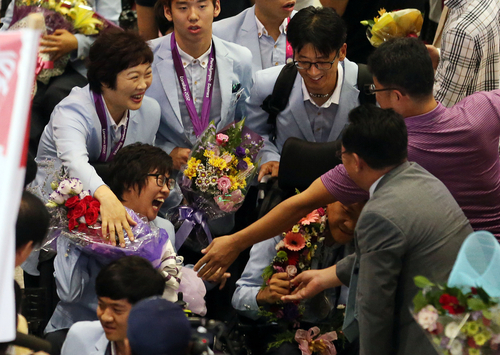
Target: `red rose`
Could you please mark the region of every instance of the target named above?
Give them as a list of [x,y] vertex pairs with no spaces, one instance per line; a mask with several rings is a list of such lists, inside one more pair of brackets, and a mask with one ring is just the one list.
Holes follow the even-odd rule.
[[86,202],[83,200],[78,203],[78,204],[73,210],[73,216],[74,218],[78,218],[82,216],[86,213],[87,207]]
[[75,218],[70,218],[72,219],[69,219],[68,223],[68,227],[71,232],[74,228],[75,228],[77,223]]
[[84,223],[80,223],[78,226],[78,231],[81,232],[85,232],[87,231],[87,227]]
[[451,314],[457,314],[462,313],[465,311],[465,307],[459,305],[459,303],[458,299],[454,296],[448,294],[444,294],[440,296],[439,302],[442,306],[442,308],[446,310]]
[[83,198],[82,201],[85,202],[86,205],[90,204],[90,202],[91,202],[95,199],[91,196],[87,196]]
[[65,206],[69,208],[73,208],[77,205],[80,200],[78,196],[73,196],[66,201]]
[[74,209],[69,209],[67,215],[68,220],[72,218],[73,218],[74,212],[73,213]]
[[471,293],[474,295],[478,294],[477,289],[473,287],[471,287]]
[[293,266],[297,265],[299,258],[299,253],[297,252],[293,252],[295,253],[289,253],[288,256],[288,264]]
[[474,348],[478,348],[478,346],[474,340],[473,337],[468,337],[468,339],[467,343],[469,347]]
[[94,207],[92,208],[100,209],[100,202],[98,200],[94,199],[92,199],[94,200],[89,203],[89,207]]
[[91,226],[96,223],[97,220],[99,215],[99,211],[97,208],[89,207],[86,212],[85,215],[85,220],[87,225],[90,226]]

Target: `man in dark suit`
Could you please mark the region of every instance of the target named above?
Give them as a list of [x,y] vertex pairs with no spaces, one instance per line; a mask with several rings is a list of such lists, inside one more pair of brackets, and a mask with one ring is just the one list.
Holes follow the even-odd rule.
[[342,140],[342,161],[351,179],[360,187],[369,192],[370,198],[361,212],[355,231],[356,252],[328,269],[303,272],[290,283],[298,286],[295,295],[283,297],[287,300],[309,298],[324,289],[344,284],[350,287],[344,330],[345,335],[352,341],[359,335],[360,354],[433,354],[433,347],[412,317],[409,311],[413,298],[418,291],[413,281],[414,276],[423,275],[438,282],[446,281],[463,240],[473,231],[466,217],[443,183],[417,164],[407,161],[407,133],[404,120],[391,109],[362,106],[351,111],[349,118],[350,124],[344,132]]

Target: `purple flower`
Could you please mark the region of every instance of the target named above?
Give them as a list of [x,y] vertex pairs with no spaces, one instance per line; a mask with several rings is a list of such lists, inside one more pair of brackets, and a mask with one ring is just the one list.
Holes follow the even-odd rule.
[[480,318],[482,317],[482,312],[480,311],[475,311],[471,313],[471,319],[475,321],[476,321]]
[[299,311],[298,306],[293,303],[285,303],[283,309],[283,320],[291,322],[296,320],[299,316]]
[[244,148],[240,146],[238,147],[237,147],[235,151],[235,155],[240,158],[244,158],[246,156],[246,152],[245,148]]
[[241,171],[243,171],[247,170],[248,166],[247,162],[243,161],[245,160],[240,160],[237,165],[237,169]]

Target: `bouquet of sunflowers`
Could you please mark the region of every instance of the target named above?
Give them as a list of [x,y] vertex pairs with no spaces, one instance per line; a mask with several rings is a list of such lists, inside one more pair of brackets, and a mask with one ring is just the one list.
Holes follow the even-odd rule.
[[371,44],[376,47],[391,38],[402,37],[419,37],[423,22],[423,17],[421,12],[416,9],[407,9],[389,12],[388,12],[383,8],[379,11],[379,15],[372,20],[367,20],[361,21],[361,24],[368,26],[367,32],[367,36]]
[[258,169],[257,155],[263,145],[262,138],[243,125],[245,120],[241,120],[228,126],[217,134],[215,126],[212,121],[206,130],[201,134],[192,150],[186,166],[179,175],[177,179],[187,205],[169,212],[169,219],[179,228],[176,234],[176,246],[180,247],[194,228],[197,235],[205,234],[210,243],[211,237],[206,221],[215,219],[225,216],[238,210],[245,198],[249,183],[254,177]]
[[[88,5],[86,0],[14,0],[15,4],[13,15],[9,30],[13,30],[27,27],[27,16],[31,13],[42,13],[45,19],[45,29],[42,34],[52,35],[56,30],[63,29],[74,34],[95,35],[99,34],[104,29],[118,27],[98,14]],[[64,71],[69,59],[69,54],[65,55],[54,62],[48,53],[39,53],[36,71],[37,79],[46,85],[51,77],[61,75]]]

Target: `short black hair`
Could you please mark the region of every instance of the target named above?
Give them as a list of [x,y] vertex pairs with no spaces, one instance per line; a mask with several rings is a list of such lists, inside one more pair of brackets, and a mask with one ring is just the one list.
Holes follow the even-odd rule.
[[[166,7],[171,8],[171,5],[173,0],[160,0],[161,4]],[[217,0],[212,0],[212,2],[215,8]]]
[[383,109],[370,104],[366,104],[350,110],[349,117],[349,124],[344,131],[342,137],[342,144],[347,152],[355,153],[365,161],[370,168],[377,170],[401,164],[407,157],[407,147],[408,141],[406,125],[402,116],[391,109]]
[[102,86],[103,84],[112,89],[116,89],[116,79],[118,74],[122,71],[138,65],[153,62],[153,54],[148,44],[140,37],[138,33],[131,31],[124,31],[117,29],[110,29],[100,34],[92,45],[90,49],[88,60],[88,69],[87,76],[91,90],[99,94],[102,93]]
[[50,222],[50,215],[46,207],[40,199],[28,191],[23,191],[22,197],[16,224],[16,249],[22,247],[32,240],[34,247],[40,246],[47,234]]
[[127,256],[116,260],[103,267],[97,275],[95,287],[97,297],[107,297],[116,300],[126,299],[132,305],[143,299],[154,296],[160,296],[164,293],[165,281],[161,273],[153,267],[149,261],[139,256]]
[[343,20],[332,8],[326,7],[318,7],[310,6],[297,12],[290,21],[287,30],[287,38],[295,53],[300,52],[305,45],[310,44],[321,54],[326,57],[330,56],[333,52],[337,51],[342,47],[346,40],[346,26]]
[[434,71],[431,59],[428,50],[422,41],[416,38],[395,38],[383,43],[371,54],[368,60],[368,66],[373,76],[385,87],[395,88],[415,99],[420,100],[433,95],[434,77]]
[[165,151],[157,147],[142,143],[135,143],[124,147],[120,150],[110,164],[108,185],[121,202],[123,199],[123,193],[129,189],[137,186],[139,195],[146,184],[148,179],[148,175],[154,171],[158,174],[171,176],[173,164],[172,159]]

